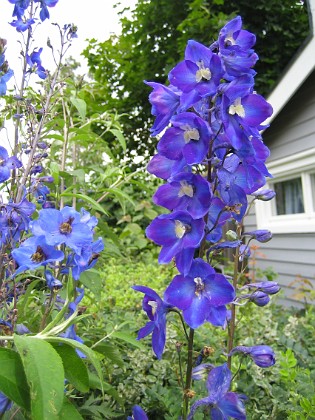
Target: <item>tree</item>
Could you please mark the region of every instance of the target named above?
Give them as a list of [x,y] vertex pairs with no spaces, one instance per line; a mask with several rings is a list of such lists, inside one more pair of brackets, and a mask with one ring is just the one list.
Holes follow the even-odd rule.
[[87,58],[91,75],[101,86],[94,101],[101,102],[106,110],[114,110],[123,115],[122,120],[124,131],[128,138],[127,154],[132,157],[132,154],[147,156],[153,153],[154,144],[150,138],[149,128],[152,124],[151,107],[148,101],[148,95],[151,89],[144,84],[144,80],[167,83],[166,76],[169,71],[182,57],[182,53],[188,39],[193,39],[209,45],[217,35],[219,29],[233,16],[242,15],[244,27],[257,35],[256,50],[260,57],[256,67],[257,73],[256,88],[259,93],[266,95],[273,87],[288,63],[305,39],[309,30],[307,8],[304,2],[295,0],[258,0],[252,3],[245,0],[175,0],[139,0],[130,17],[126,17],[126,8],[121,13],[122,35],[113,35],[103,43],[92,39],[83,54]]

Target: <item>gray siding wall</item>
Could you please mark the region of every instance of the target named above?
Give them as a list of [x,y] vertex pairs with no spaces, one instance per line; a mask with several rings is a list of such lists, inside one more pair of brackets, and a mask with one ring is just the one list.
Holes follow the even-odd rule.
[[[278,280],[283,290],[283,299],[279,302],[289,305],[299,306],[303,300],[303,296],[298,296],[298,288],[304,286],[309,287],[306,282],[310,281],[315,291],[315,234],[300,234],[275,234],[270,242],[263,244],[259,244],[259,249],[255,258],[255,267],[262,269],[272,267],[274,271],[278,273]],[[271,150],[269,162],[315,147],[315,71],[275,119],[263,135],[264,141]],[[256,222],[254,209],[245,222],[246,230],[256,230]]]

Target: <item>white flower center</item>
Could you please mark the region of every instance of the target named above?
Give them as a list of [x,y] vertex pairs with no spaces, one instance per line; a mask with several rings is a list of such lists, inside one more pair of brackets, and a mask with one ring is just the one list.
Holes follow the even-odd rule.
[[180,181],[180,185],[181,185],[178,195],[178,197],[182,197],[185,195],[190,197],[191,198],[193,197],[194,193],[194,191],[192,185],[188,184],[187,181],[183,180],[184,181]]
[[200,277],[196,277],[195,279],[194,277],[194,281],[196,285],[195,289],[195,293],[198,298],[203,290],[204,290],[205,286],[203,281]]
[[186,232],[186,227],[181,221],[177,220],[175,220],[175,234],[177,238],[182,239]]
[[198,83],[202,81],[203,80],[207,80],[208,82],[211,78],[211,73],[210,69],[205,67],[203,61],[202,61],[195,63],[197,64],[199,68],[196,73],[196,82]]
[[191,126],[187,126],[183,128],[184,130],[184,137],[185,143],[187,143],[192,140],[196,141],[200,140],[200,136],[199,131],[195,128],[189,127]]
[[241,98],[237,98],[231,106],[230,104],[229,110],[229,114],[231,115],[235,115],[236,113],[239,117],[244,118],[245,116],[245,110],[242,104],[241,103]]
[[152,314],[155,315],[157,308],[157,302],[155,301],[148,301],[148,305],[152,307]]
[[230,45],[228,46],[235,45],[236,43],[236,42],[234,38],[233,37],[233,33],[231,32],[229,32],[225,38],[225,45]]

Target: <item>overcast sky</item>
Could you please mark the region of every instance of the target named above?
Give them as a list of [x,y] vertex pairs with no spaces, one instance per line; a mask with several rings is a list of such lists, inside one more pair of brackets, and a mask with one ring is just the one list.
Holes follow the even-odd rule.
[[[69,54],[82,63],[83,59],[80,54],[87,44],[86,39],[95,38],[100,41],[107,39],[112,32],[119,33],[120,29],[118,11],[127,6],[134,7],[136,0],[90,0],[86,1],[80,0],[60,0],[55,7],[49,8],[50,16],[50,20],[42,23],[35,31],[34,35],[35,41],[33,47],[45,47],[41,56],[43,65],[50,59],[50,52],[48,48],[45,49],[48,35],[53,44],[58,46],[57,30],[51,23],[56,22],[61,26],[68,23],[72,23],[78,26],[78,38],[74,39]],[[17,39],[20,39],[15,28],[11,27],[8,23],[13,21],[12,14],[14,6],[7,0],[1,0],[0,13],[0,37],[7,39],[8,43],[6,57],[11,67],[14,71],[19,65],[18,57],[20,49]],[[112,7],[118,2],[122,4],[116,8]]]
[[[81,63],[82,67],[81,74],[87,71],[86,61],[80,54],[87,44],[86,39],[94,38],[100,41],[106,40],[111,33],[119,33],[120,29],[118,12],[124,7],[134,7],[136,0],[60,0],[55,7],[49,8],[50,16],[50,20],[45,21],[37,27],[34,33],[34,40],[32,48],[44,48],[41,57],[43,66],[54,71],[54,66],[50,49],[46,46],[48,36],[56,51],[59,46],[58,30],[51,23],[57,22],[61,27],[65,24],[72,23],[78,26],[78,38],[74,39],[67,55],[72,56]],[[14,5],[7,0],[0,0],[1,4],[0,9],[0,37],[7,40],[6,58],[10,66],[14,71],[18,85],[20,85],[21,67],[21,60],[19,59],[21,47],[18,41],[22,39],[20,34],[8,23],[17,18],[12,17]],[[6,125],[7,130],[0,130],[0,144],[8,148],[8,138],[12,124],[8,121]],[[14,87],[14,77],[12,77],[8,83],[9,88]],[[121,5],[117,8],[112,7],[119,1]],[[0,110],[2,104],[0,99]]]

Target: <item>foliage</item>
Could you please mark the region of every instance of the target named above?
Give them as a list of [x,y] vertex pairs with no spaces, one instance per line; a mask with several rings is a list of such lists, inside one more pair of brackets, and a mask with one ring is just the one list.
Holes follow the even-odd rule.
[[[315,315],[313,307],[309,306],[302,310],[277,306],[276,302],[261,309],[258,313],[253,304],[241,308],[239,317],[242,327],[237,330],[237,345],[253,345],[253,334],[267,344],[272,344],[276,355],[277,363],[270,369],[262,369],[247,359],[237,358],[233,363],[233,368],[237,370],[241,361],[239,374],[233,389],[250,396],[246,404],[249,420],[258,420],[304,419],[314,417],[315,349],[314,345]],[[122,398],[119,404],[114,397],[107,397],[106,405],[114,412],[130,412],[133,404],[140,403],[150,418],[176,419],[180,412],[180,396],[178,362],[174,349],[177,341],[184,343],[179,320],[174,313],[167,327],[167,341],[166,350],[161,361],[156,360],[150,349],[150,340],[144,340],[140,349],[129,343],[110,336],[102,342],[104,358],[102,362],[105,376],[113,387],[117,389]],[[144,316],[139,309],[139,301],[131,286],[141,280],[143,284],[162,292],[167,281],[173,274],[168,267],[161,269],[152,256],[141,262],[128,263],[128,271],[125,264],[114,265],[109,261],[101,268],[104,289],[103,294],[110,298],[97,301],[91,294],[85,298],[88,303],[90,298],[94,303],[88,305],[94,319],[93,324],[88,321],[80,332],[87,342],[101,337],[104,331],[108,334],[127,319],[134,321],[121,329],[132,335],[143,322]],[[218,363],[222,360],[222,350],[225,345],[225,330],[215,329],[206,324],[197,330],[195,361],[204,345],[212,349],[203,362]],[[195,382],[196,390],[202,393],[203,383]],[[123,414],[117,414],[117,418],[124,419]],[[183,345],[183,358],[187,348]],[[108,325],[109,315],[111,320]]]
[[90,73],[99,83],[99,90],[95,98],[96,103],[103,102],[106,97],[105,109],[114,110],[123,115],[122,120],[124,131],[128,136],[129,140],[127,147],[128,155],[132,157],[131,152],[136,151],[139,156],[153,155],[155,144],[150,138],[149,127],[153,123],[147,98],[149,90],[143,83],[144,79],[165,83],[165,76],[183,56],[183,51],[189,38],[207,44],[212,43],[211,34],[216,34],[228,20],[238,14],[242,16],[245,28],[255,33],[257,37],[257,49],[260,59],[257,64],[256,89],[261,94],[268,94],[295,53],[305,40],[309,30],[306,3],[292,0],[279,1],[261,0],[254,2],[243,0],[233,1],[211,0],[155,0],[151,1],[139,0],[134,10],[128,16],[122,11],[121,19],[122,31],[120,35],[113,35],[103,43],[93,39],[84,52],[89,64]]

